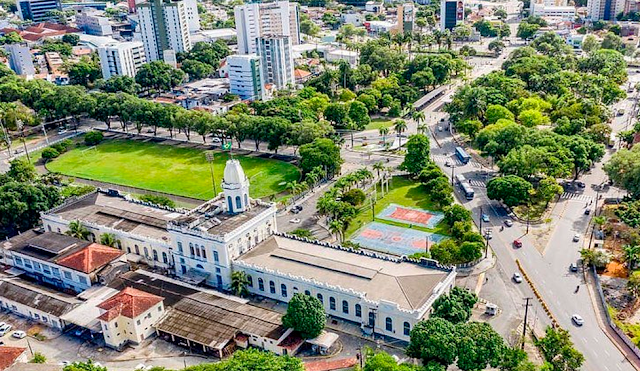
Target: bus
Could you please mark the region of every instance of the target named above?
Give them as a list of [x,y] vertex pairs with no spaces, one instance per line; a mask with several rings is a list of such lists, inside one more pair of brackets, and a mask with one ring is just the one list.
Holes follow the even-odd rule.
[[466,182],[464,182],[459,184],[460,188],[465,196],[466,199],[468,200],[472,200],[474,197],[474,191],[470,184]]
[[456,147],[455,149],[455,153],[458,158],[463,164],[467,164],[471,159],[471,156],[470,156],[466,153],[462,147]]
[[455,183],[457,184],[461,184],[466,182],[466,178],[461,174],[456,174],[455,177]]

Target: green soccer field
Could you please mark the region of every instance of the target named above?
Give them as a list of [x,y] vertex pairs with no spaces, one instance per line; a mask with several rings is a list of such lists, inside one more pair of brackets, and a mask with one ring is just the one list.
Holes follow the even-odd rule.
[[[47,164],[48,169],[65,175],[123,185],[200,199],[209,199],[213,195],[211,178],[209,165],[205,158],[205,151],[189,148],[129,140],[108,140],[94,147],[80,145]],[[300,175],[298,168],[291,164],[280,161],[246,156],[233,156],[239,160],[250,182],[251,197],[258,198],[269,196],[283,191],[287,182],[299,179]],[[218,192],[222,192],[220,186],[225,164],[229,157],[228,153],[216,152],[213,163],[214,175]]]

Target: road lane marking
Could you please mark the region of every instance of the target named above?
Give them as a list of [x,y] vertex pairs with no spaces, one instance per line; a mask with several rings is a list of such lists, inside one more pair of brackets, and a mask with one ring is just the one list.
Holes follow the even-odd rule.
[[610,356],[610,355],[608,351],[604,350],[604,352],[609,358]]
[[597,338],[595,336],[594,339],[596,342],[599,342]]

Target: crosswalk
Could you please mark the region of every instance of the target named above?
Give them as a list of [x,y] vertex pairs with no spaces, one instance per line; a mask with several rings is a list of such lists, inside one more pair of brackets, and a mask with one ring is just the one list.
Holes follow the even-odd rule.
[[468,181],[473,187],[486,187],[486,183],[484,181],[472,179]]
[[561,194],[560,199],[568,199],[578,201],[582,201],[589,202],[593,200],[593,197],[582,194],[569,192],[565,192]]
[[[433,161],[439,164],[444,164],[448,162],[456,167],[465,166],[465,164],[460,161],[457,157],[453,156],[439,155],[433,154],[432,157]],[[477,161],[471,160],[467,165],[469,165],[475,168],[480,168],[482,167]]]

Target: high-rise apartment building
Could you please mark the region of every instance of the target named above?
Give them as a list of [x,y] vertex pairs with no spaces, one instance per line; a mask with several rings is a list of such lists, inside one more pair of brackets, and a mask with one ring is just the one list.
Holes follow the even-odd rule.
[[442,0],[441,2],[440,27],[443,31],[447,29],[451,30],[458,24],[464,22],[464,2],[461,0]]
[[130,42],[116,42],[107,44],[99,48],[98,51],[102,73],[105,80],[113,76],[124,75],[134,77],[140,67],[146,62],[145,51],[143,43],[138,41]]
[[397,5],[397,22],[398,22],[392,31],[394,34],[399,33],[407,33],[413,31],[415,14],[415,7],[413,3],[405,3]]
[[197,7],[197,0],[185,0],[185,7],[189,32],[195,32],[200,30],[200,20]]
[[137,12],[139,16],[139,30],[144,47],[147,61],[163,60],[164,51],[170,50],[176,53],[188,51],[191,49],[191,41],[189,31],[185,1],[183,0],[149,0],[148,2],[137,4]]
[[36,23],[53,19],[56,17],[50,15],[50,11],[62,10],[61,4],[61,0],[17,0],[17,8],[20,19],[25,20],[31,20]]
[[277,1],[269,3],[255,3],[236,6],[234,10],[237,35],[238,49],[238,54],[250,54],[258,52],[258,39],[264,35],[269,35],[288,36],[292,45],[300,44],[299,16],[298,4],[287,1]]
[[272,35],[266,35],[258,39],[258,54],[260,58],[262,73],[262,79],[264,84],[273,84],[277,90],[295,87],[294,64],[290,36]]
[[35,76],[35,70],[33,62],[33,58],[29,47],[19,44],[11,44],[4,47],[8,54],[11,69],[17,74],[29,78]]
[[609,21],[613,21],[618,13],[623,12],[625,7],[625,0],[588,0],[587,5],[587,14],[588,18],[592,21],[602,20]]
[[264,95],[264,86],[261,75],[260,58],[256,54],[240,55],[229,55],[226,60],[230,85],[230,93],[237,95],[244,100],[261,100]]

